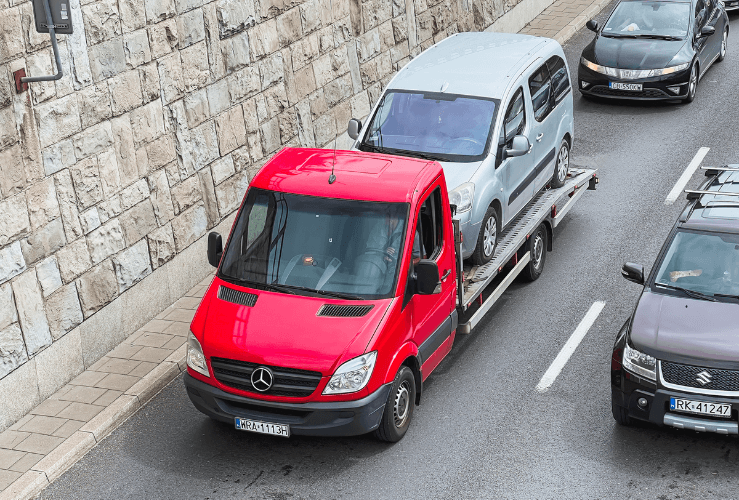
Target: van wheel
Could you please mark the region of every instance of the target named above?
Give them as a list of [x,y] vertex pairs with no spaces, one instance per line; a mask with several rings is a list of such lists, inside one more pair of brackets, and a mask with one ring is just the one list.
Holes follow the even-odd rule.
[[498,240],[498,232],[499,224],[497,211],[493,207],[489,207],[483,219],[476,247],[471,257],[471,259],[474,265],[483,265],[490,261],[494,254]]
[[546,258],[548,234],[545,225],[541,224],[537,229],[530,241],[529,249],[531,253],[531,259],[523,271],[521,275],[526,281],[532,282],[539,278],[543,270]]
[[397,442],[402,439],[411,423],[416,397],[415,377],[411,369],[403,365],[396,375],[390,391],[379,427],[375,430],[375,436],[380,440],[387,442]]
[[628,414],[627,410],[614,402],[612,402],[612,413],[615,420],[619,425],[624,426],[630,426],[632,422]]
[[558,188],[563,186],[567,177],[569,170],[569,144],[567,140],[563,139],[558,153],[556,158],[554,175],[551,181],[551,186],[554,188]]

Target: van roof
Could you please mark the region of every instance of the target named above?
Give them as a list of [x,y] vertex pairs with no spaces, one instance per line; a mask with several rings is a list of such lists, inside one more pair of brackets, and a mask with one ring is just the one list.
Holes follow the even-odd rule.
[[[433,161],[373,153],[325,149],[285,148],[264,165],[251,182],[251,186],[276,191],[315,196],[373,201],[396,202],[409,202],[419,194],[415,192],[417,185],[425,186],[442,173],[441,165]],[[336,180],[333,184],[328,183],[332,170],[332,164]]]
[[503,97],[506,89],[521,70],[543,52],[545,57],[554,51],[554,45],[559,46],[555,40],[527,35],[499,33],[473,32],[475,33],[459,33],[447,38],[426,50],[405,66],[389,84],[388,89],[396,89],[438,92],[446,85],[445,93],[467,95],[499,99]]

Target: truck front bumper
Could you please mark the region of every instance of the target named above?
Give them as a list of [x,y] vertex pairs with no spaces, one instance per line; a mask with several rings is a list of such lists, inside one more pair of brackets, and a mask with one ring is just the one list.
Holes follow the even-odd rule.
[[230,394],[185,374],[184,381],[189,398],[197,409],[210,417],[234,425],[235,417],[289,425],[291,434],[319,436],[351,436],[364,434],[375,430],[379,425],[392,383],[383,385],[376,391],[363,399],[352,401],[330,402],[292,403],[265,401]]

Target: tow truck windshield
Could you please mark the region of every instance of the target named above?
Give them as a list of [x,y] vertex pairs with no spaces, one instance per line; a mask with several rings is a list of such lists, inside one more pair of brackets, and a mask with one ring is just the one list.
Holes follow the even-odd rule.
[[223,278],[247,286],[294,294],[363,300],[392,296],[398,272],[399,256],[402,252],[409,207],[404,203],[385,203],[315,197],[251,188],[230,239],[220,272]]

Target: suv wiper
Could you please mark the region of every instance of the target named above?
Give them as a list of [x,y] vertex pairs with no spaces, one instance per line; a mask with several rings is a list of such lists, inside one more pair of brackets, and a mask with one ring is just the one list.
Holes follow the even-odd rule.
[[297,291],[303,291],[331,297],[352,300],[365,300],[364,298],[355,295],[338,292],[335,292],[323,290],[317,290],[312,288],[300,286],[272,283],[267,285],[277,291],[282,291],[293,294]]
[[666,284],[662,283],[655,282],[655,285],[667,289],[680,291],[689,297],[701,300],[705,300],[715,302],[717,302],[717,300],[714,296],[705,294],[700,292]]

